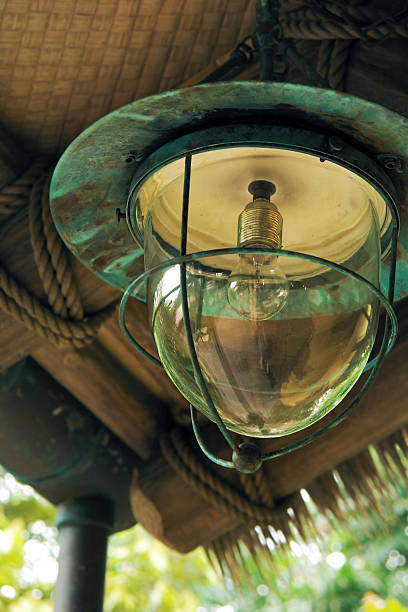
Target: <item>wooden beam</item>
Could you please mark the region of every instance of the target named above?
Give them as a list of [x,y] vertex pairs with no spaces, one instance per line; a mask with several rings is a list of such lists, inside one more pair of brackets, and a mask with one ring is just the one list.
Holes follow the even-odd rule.
[[13,365],[34,351],[38,349],[42,342],[38,335],[28,329],[21,323],[19,323],[10,317],[5,317],[0,315],[0,334],[2,350],[0,352],[0,373]]
[[126,370],[116,358],[97,340],[92,344],[78,350],[74,349],[61,350],[48,343],[32,354],[35,360],[61,384],[86,406],[117,435],[142,458],[150,458],[158,445],[158,435],[168,427],[168,412],[166,404],[148,390],[143,383]]
[[[111,341],[107,340],[109,333],[104,334],[105,344],[98,342],[79,351],[73,350],[61,351],[35,334],[24,328],[22,324],[0,311],[0,342],[2,349],[0,359],[0,368],[4,369],[15,363],[28,354],[32,354],[40,364],[142,457],[149,457],[155,445],[158,434],[166,424],[168,417],[167,403],[171,395],[168,378],[147,362],[143,368],[140,362],[128,369],[123,364],[129,351],[117,327],[111,328]],[[0,227],[0,260],[5,268],[23,285],[43,302],[47,301],[32,253],[27,209],[23,209]],[[118,290],[104,282],[82,265],[72,254],[70,260],[74,276],[77,282],[86,313],[95,312],[118,300],[121,294]],[[116,353],[122,355],[119,359],[109,353],[109,343],[116,346]],[[137,320],[133,317],[133,329],[136,334],[139,327]],[[137,316],[141,316],[145,306],[141,303]],[[118,347],[121,342],[124,346],[123,351]],[[176,404],[178,400],[174,398],[172,403]],[[145,387],[144,378],[149,382]],[[168,388],[168,392],[158,391]]]
[[[388,436],[408,423],[407,399],[408,395],[408,377],[406,373],[406,366],[408,355],[408,339],[395,348],[387,358],[377,380],[349,417],[335,429],[330,430],[305,448],[272,460],[265,464],[273,497],[279,500],[308,485],[312,480],[357,454],[368,446]],[[162,456],[141,465],[135,473],[131,496],[135,518],[163,542],[181,552],[186,552],[234,528],[237,524],[236,520],[220,512],[193,490],[168,464]],[[239,487],[239,480],[232,470],[219,468],[213,465],[202,456],[202,460],[225,480]],[[263,441],[264,450],[270,450],[305,435],[301,432],[295,436]],[[189,430],[188,435],[191,448],[198,452],[196,442]],[[211,440],[213,429],[202,434]],[[310,430],[320,428],[323,421],[319,421]],[[218,453],[226,448],[219,446]]]
[[[184,413],[189,419],[189,404],[176,388],[162,367],[154,365],[139,353],[135,349],[123,336],[119,328],[117,316],[114,316],[105,324],[98,335],[98,339],[101,344],[122,366],[135,379],[143,381],[143,385],[153,394],[168,405],[176,413]],[[128,327],[142,345],[152,354],[157,356],[146,307],[142,302],[135,300],[130,300],[128,305],[127,318]]]
[[[135,520],[155,537],[171,548],[181,553],[186,553],[207,542],[237,527],[242,522],[218,509],[196,493],[173,469],[161,456],[135,469],[133,480],[130,491],[130,498]],[[192,445],[197,443],[190,439]]]

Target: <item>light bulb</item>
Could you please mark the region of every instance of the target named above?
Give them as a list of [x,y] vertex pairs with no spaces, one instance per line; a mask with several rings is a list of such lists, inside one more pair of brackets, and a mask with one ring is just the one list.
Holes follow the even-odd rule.
[[244,254],[239,256],[239,263],[231,272],[228,282],[227,296],[230,306],[243,318],[260,321],[269,319],[279,313],[286,304],[289,290],[287,278],[278,265],[278,260],[277,256]]
[[[239,255],[239,264],[231,270],[228,282],[227,295],[230,306],[243,318],[255,320],[266,320],[271,318],[279,312],[286,304],[289,290],[287,279],[278,264],[278,256],[269,253],[259,254],[244,253]],[[248,204],[241,213],[238,220],[238,234],[237,247],[254,247],[280,249],[282,241],[282,217],[275,204],[270,201],[270,196],[276,192],[276,186],[268,180],[255,180],[248,186],[248,190],[253,196],[253,201]]]

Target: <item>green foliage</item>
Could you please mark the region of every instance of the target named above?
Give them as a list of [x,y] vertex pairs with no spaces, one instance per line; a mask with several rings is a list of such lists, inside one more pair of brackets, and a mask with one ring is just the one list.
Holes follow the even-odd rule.
[[217,582],[216,576],[210,569],[202,551],[195,551],[187,556],[183,556],[168,549],[138,526],[137,527],[112,537],[109,546],[105,606],[105,612],[175,612],[194,611],[201,602],[191,586],[201,584],[206,587]]
[[[199,550],[187,556],[180,555],[168,549],[143,530],[140,526],[110,537],[104,612],[191,612],[199,606],[200,600],[190,585],[200,584],[206,587],[217,583],[218,579],[210,568],[203,552]],[[52,612],[51,595],[55,573],[49,581],[44,571],[38,572],[39,566],[46,570],[47,564],[54,573],[57,554],[57,532],[53,526],[56,509],[27,486],[21,485],[10,475],[2,471],[0,475],[0,499],[3,503],[0,509],[0,612]]]
[[[382,533],[371,539],[363,532],[357,533],[357,539],[340,530],[330,536],[322,553],[314,542],[309,547],[292,542],[290,554],[282,554],[275,559],[273,568],[264,563],[258,563],[244,551],[250,579],[242,580],[238,591],[227,576],[225,587],[211,568],[203,552],[199,550],[184,556],[177,554],[156,541],[139,526],[110,537],[104,612],[378,612],[408,612],[408,531],[407,518],[408,502],[402,498],[392,509],[397,519],[386,534]],[[54,522],[55,508],[26,486],[19,485],[10,474],[0,473],[0,612],[52,612],[51,596],[58,550]]]
[[408,612],[408,608],[402,605],[400,602],[393,598],[387,598],[385,601],[373,593],[367,592],[364,597],[362,605],[361,612],[376,612],[380,611],[385,612]]
[[[57,548],[56,543],[57,531],[53,527],[55,508],[34,492],[30,487],[18,484],[12,476],[2,471],[0,475],[0,537],[0,612],[49,612],[53,609],[50,598],[55,578]],[[45,559],[48,563],[48,567],[54,570],[49,580],[39,569],[38,563]]]

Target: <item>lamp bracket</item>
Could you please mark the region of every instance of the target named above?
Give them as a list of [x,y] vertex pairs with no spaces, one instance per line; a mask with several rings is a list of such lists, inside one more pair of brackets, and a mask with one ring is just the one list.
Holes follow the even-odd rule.
[[307,60],[298,53],[294,47],[284,36],[282,28],[280,24],[280,0],[258,0],[256,8],[256,27],[252,39],[255,49],[260,53],[260,81],[273,81],[282,80],[282,76],[287,72],[289,61],[310,81],[310,84],[319,87],[328,87],[327,82],[318,74]]

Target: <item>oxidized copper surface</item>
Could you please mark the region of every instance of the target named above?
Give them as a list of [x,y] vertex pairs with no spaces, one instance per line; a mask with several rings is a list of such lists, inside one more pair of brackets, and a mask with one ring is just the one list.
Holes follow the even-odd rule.
[[[374,103],[342,93],[287,83],[234,82],[220,84],[204,85],[168,92],[136,101],[115,111],[98,121],[79,136],[68,148],[58,163],[51,185],[51,206],[56,226],[67,245],[82,262],[106,281],[124,289],[138,273],[140,266],[136,263],[141,253],[131,238],[126,225],[122,220],[118,225],[116,213],[118,207],[124,210],[132,177],[138,164],[151,151],[182,134],[225,121],[231,122],[240,116],[265,120],[309,125],[331,132],[343,134],[373,154],[391,153],[402,158],[403,166],[408,167],[408,119]],[[402,197],[403,227],[402,236],[408,233],[405,217],[405,176],[401,174],[399,179]],[[399,253],[405,267],[405,239]],[[405,283],[398,278],[400,293]],[[129,163],[129,152],[134,156]]]

